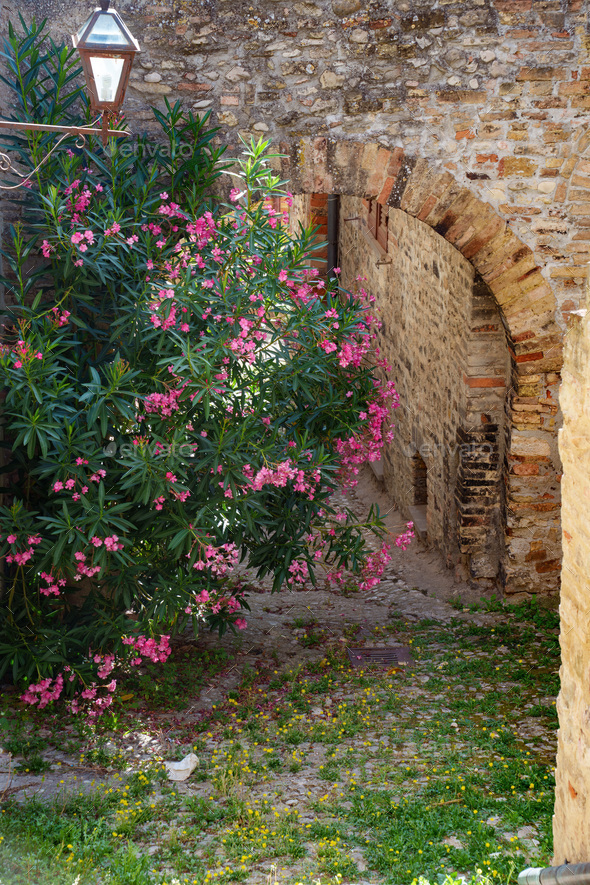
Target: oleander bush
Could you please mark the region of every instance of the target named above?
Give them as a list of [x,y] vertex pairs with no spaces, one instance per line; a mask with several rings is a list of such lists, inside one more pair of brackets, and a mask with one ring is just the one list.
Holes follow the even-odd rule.
[[[285,185],[273,171],[274,158],[265,143],[244,145],[243,157],[229,168],[207,122],[168,104],[153,117],[162,134],[76,147],[73,137],[37,169],[48,148],[44,135],[9,138],[23,170],[35,170],[20,203],[21,221],[13,226],[2,254],[9,306],[5,316],[0,370],[3,392],[4,502],[0,510],[0,531],[4,569],[0,606],[0,677],[24,684],[24,700],[41,706],[67,696],[72,710],[102,711],[112,702],[118,667],[168,658],[170,635],[187,627],[243,630],[247,603],[238,565],[272,577],[274,589],[316,580],[319,572],[336,581],[347,568],[358,574],[361,588],[375,584],[387,557],[387,548],[370,555],[362,529],[384,535],[377,511],[361,526],[349,511],[338,512],[331,500],[335,488],[353,479],[361,463],[379,457],[397,400],[393,384],[379,382],[372,350],[375,322],[367,295],[341,291],[334,280],[327,286],[309,266],[312,231],[290,233],[276,197],[291,201]],[[86,112],[73,53],[48,41],[43,28],[21,22],[24,34],[11,27],[5,51],[18,118],[70,123]],[[216,177],[230,173],[234,185],[227,205],[207,196]]]

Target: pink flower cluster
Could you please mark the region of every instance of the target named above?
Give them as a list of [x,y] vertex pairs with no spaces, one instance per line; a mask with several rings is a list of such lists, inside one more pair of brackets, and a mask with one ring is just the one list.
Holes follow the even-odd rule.
[[[197,614],[202,618],[207,610],[214,614],[223,613],[231,616],[241,608],[241,603],[235,596],[211,595],[211,593],[206,589],[195,595],[194,605],[188,605],[185,609],[185,613],[194,615]],[[247,622],[242,618],[237,618],[233,622],[240,630],[246,628]]]
[[61,327],[67,324],[72,313],[66,310],[60,312],[59,307],[53,307],[51,312],[53,316],[51,318],[52,324],[57,328]]
[[234,543],[226,543],[217,548],[213,544],[202,545],[200,552],[200,558],[193,564],[193,568],[202,571],[210,569],[212,574],[221,577],[225,575],[232,570],[236,566],[239,559],[239,551]]
[[[89,658],[97,667],[96,673],[98,681],[94,681],[77,691],[70,703],[70,710],[74,714],[84,710],[91,719],[98,717],[111,705],[117,684],[117,680],[112,678],[107,682],[113,671],[123,661],[114,654],[93,653],[89,650]],[[64,686],[64,673],[70,684],[80,677],[67,665],[62,673],[58,674],[55,680],[48,678],[42,680],[37,684],[31,684],[21,697],[24,702],[42,709],[50,703],[59,699],[62,694]],[[122,637],[123,644],[131,647],[137,656],[129,662],[135,666],[141,664],[143,659],[148,659],[154,662],[165,662],[171,653],[168,635],[162,635],[159,640],[142,635],[135,637]]]
[[379,551],[369,555],[363,568],[361,573],[362,579],[359,585],[359,590],[367,590],[379,584],[382,575],[386,566],[391,559],[391,545],[384,544]]
[[105,238],[111,237],[120,232],[121,226],[116,222],[111,225],[111,227],[104,230],[104,234]]
[[[177,319],[176,306],[174,301],[175,295],[174,289],[160,289],[157,295],[151,303],[150,301],[149,308],[151,313],[150,320],[155,328],[160,328],[164,331],[174,327]],[[163,317],[158,312],[162,306],[168,306],[167,312]]]
[[87,251],[88,245],[94,243],[94,234],[90,229],[83,232],[75,232],[71,237],[71,244],[78,246],[78,250],[83,253],[83,252]]
[[161,635],[159,642],[152,638],[148,638],[143,635],[136,637],[123,637],[123,644],[131,647],[136,651],[138,655],[135,659],[131,660],[131,664],[137,666],[142,662],[142,657],[147,658],[155,663],[160,662],[165,662],[171,653],[171,649],[169,645],[169,635]]
[[[375,380],[375,400],[368,405],[368,412],[360,412],[359,417],[366,422],[360,434],[352,435],[346,439],[339,439],[334,442],[341,461],[340,477],[344,487],[353,487],[356,483],[360,465],[369,462],[379,460],[384,444],[393,441],[393,431],[389,423],[391,409],[397,408],[399,404],[399,398],[393,381],[389,381],[383,384]],[[384,433],[384,424],[387,429]]]
[[12,366],[16,369],[21,369],[23,365],[31,363],[33,359],[43,360],[43,355],[40,351],[36,352],[24,340],[20,339],[12,350],[16,358]]
[[216,232],[216,226],[215,221],[211,212],[205,212],[203,216],[197,219],[193,222],[189,222],[186,226],[190,241],[197,244],[197,249],[202,249],[214,236]]
[[60,697],[63,690],[64,682],[61,672],[53,681],[51,678],[42,679],[39,683],[30,685],[21,697],[21,700],[31,705],[36,705],[41,709]]
[[395,540],[395,545],[405,551],[409,546],[415,537],[415,532],[413,531],[414,525],[412,521],[407,523],[406,531],[398,536]]
[[41,572],[40,577],[46,582],[47,586],[45,587],[39,586],[39,592],[45,596],[50,596],[52,595],[59,596],[60,592],[60,589],[66,585],[66,579],[60,579],[56,580],[51,574],[52,573]]
[[[43,539],[39,536],[32,536],[32,535],[27,538],[27,545],[26,549],[9,554],[6,557],[6,562],[9,563],[15,562],[19,566],[25,565],[33,557],[35,552],[34,548],[40,544]],[[9,544],[14,545],[18,540],[16,534],[11,534],[6,537]]]
[[98,678],[104,679],[111,673],[115,666],[116,660],[115,655],[111,654],[105,655],[95,654],[93,658],[94,662],[100,665],[97,671]]
[[74,581],[80,581],[84,576],[91,577],[101,572],[101,565],[91,566],[86,564],[87,555],[81,551],[74,553],[74,559],[76,560],[77,572],[74,576]]
[[81,183],[79,179],[75,179],[69,186],[65,188],[65,194],[70,197],[67,202],[67,206],[68,210],[71,214],[71,220],[72,224],[80,223],[81,217],[87,210],[90,204],[92,197],[92,193],[85,184],[81,190],[79,190]]
[[308,567],[306,562],[293,561],[289,567],[289,572],[290,576],[287,580],[287,583],[291,586],[295,584],[304,584],[309,577]]
[[[84,710],[91,720],[101,715],[112,705],[113,695],[117,685],[117,681],[113,679],[106,683],[100,684],[93,682],[75,695],[70,703],[70,710],[74,714]],[[113,668],[115,663],[115,656],[107,656],[95,655],[93,661],[102,662],[97,675],[101,678],[106,678]],[[70,679],[76,678],[71,674]]]
[[[63,491],[73,491],[72,500],[79,501],[82,495],[86,495],[89,490],[89,486],[84,484],[78,477],[70,477],[64,481],[58,480],[53,483],[52,490],[56,493]],[[106,477],[106,471],[101,468],[88,477],[88,481],[98,484]],[[88,461],[79,457],[75,460],[77,465],[88,464]],[[78,482],[81,482],[80,491],[75,490]]]
[[144,401],[144,407],[146,412],[159,414],[163,417],[170,417],[173,413],[179,409],[178,402],[185,386],[168,390],[163,394],[155,392],[147,396]]
[[306,477],[305,471],[294,464],[288,457],[285,461],[279,463],[276,468],[263,467],[254,475],[251,467],[248,463],[243,467],[243,472],[248,482],[244,489],[258,491],[268,484],[280,488],[285,487],[290,480],[294,480],[293,488],[297,491],[307,494],[309,499],[313,500],[317,485],[321,479],[321,473],[317,468],[313,469],[310,477]]
[[[186,216],[180,209],[180,205],[171,201],[167,203],[162,203],[158,209],[158,213],[172,219],[172,218],[177,217],[184,219]],[[168,200],[168,195],[164,196],[161,194],[162,199]]]

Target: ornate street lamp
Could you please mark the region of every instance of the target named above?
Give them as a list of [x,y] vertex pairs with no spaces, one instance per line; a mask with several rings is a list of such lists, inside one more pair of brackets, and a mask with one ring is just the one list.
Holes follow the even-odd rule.
[[0,189],[9,190],[24,186],[64,139],[74,135],[78,137],[77,146],[82,147],[85,142],[85,135],[100,134],[105,146],[109,137],[127,137],[131,133],[127,130],[109,129],[111,117],[118,112],[123,102],[135,53],[140,51],[139,45],[115,10],[109,8],[111,0],[99,0],[100,4],[76,34],[72,36],[73,46],[79,51],[90,99],[90,108],[93,113],[100,113],[102,117],[102,126],[62,126],[0,120],[0,128],[22,131],[38,131],[64,134],[32,172],[24,176],[14,168],[8,155],[0,152],[0,171],[14,171],[22,179],[17,185],[9,186],[0,185]]
[[79,52],[90,97],[90,105],[93,112],[102,111],[103,121],[103,128],[107,128],[110,116],[117,113],[123,102],[135,53],[140,51],[139,45],[115,10],[109,8],[111,0],[100,0],[100,8],[97,7],[76,35],[72,36],[73,45]]

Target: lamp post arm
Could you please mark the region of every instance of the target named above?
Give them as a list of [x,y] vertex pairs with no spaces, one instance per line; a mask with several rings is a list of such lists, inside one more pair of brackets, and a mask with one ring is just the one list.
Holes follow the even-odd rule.
[[87,127],[73,127],[44,124],[25,123],[0,120],[0,129],[15,129],[19,131],[37,131],[53,133],[62,133],[61,137],[35,168],[25,175],[20,172],[15,168],[9,155],[0,151],[0,172],[11,172],[19,176],[21,180],[15,185],[0,185],[0,190],[14,190],[27,185],[31,179],[63,141],[74,135],[77,136],[76,147],[83,148],[86,142],[86,135],[91,134],[100,135],[104,145],[108,137],[128,137],[131,133],[126,130],[108,130],[106,113],[103,117],[103,128]]
[[[53,133],[64,133],[67,135],[98,135],[103,136],[103,128],[89,127],[66,126],[9,121],[0,119],[0,129],[14,129],[18,131],[39,131]],[[127,137],[132,134],[127,130],[121,130],[107,129],[106,133],[108,137]]]

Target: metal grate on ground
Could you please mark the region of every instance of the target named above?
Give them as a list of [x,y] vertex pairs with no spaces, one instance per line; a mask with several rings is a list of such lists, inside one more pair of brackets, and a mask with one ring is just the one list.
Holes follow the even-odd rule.
[[353,667],[361,668],[370,667],[381,667],[385,668],[398,666],[402,667],[406,667],[412,664],[413,662],[409,647],[403,646],[397,647],[377,647],[367,648],[361,647],[357,648],[347,647],[347,653]]

